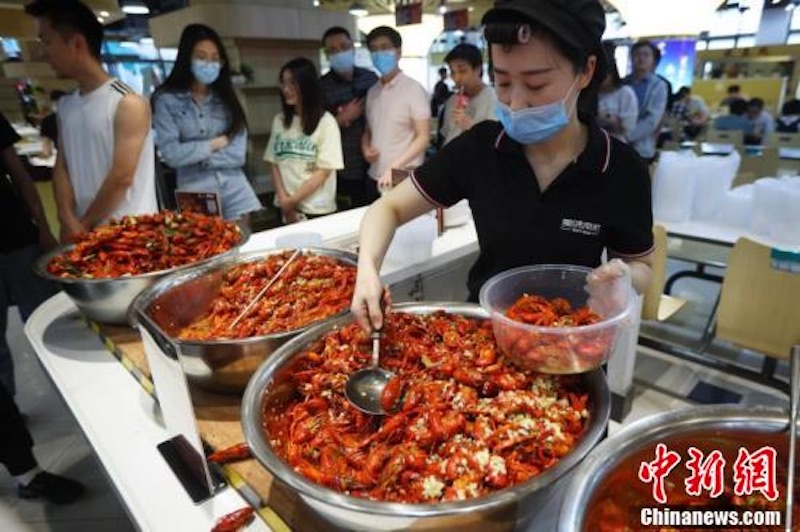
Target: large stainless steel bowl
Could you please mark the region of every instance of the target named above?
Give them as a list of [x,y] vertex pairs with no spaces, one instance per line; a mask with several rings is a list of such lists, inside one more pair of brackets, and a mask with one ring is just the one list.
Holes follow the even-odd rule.
[[[193,267],[163,278],[141,293],[131,304],[131,321],[146,329],[165,353],[179,360],[187,377],[191,382],[210,390],[226,393],[242,393],[251,376],[261,363],[286,342],[314,326],[329,320],[319,321],[293,330],[246,338],[215,340],[186,340],[178,339],[179,332],[210,311],[211,303],[220,291],[224,272],[237,265],[259,261],[271,255],[286,252],[284,248],[244,253],[207,264]],[[339,250],[305,247],[304,251],[332,257],[355,267],[357,263],[357,255]],[[346,314],[348,309],[328,319]]]
[[605,480],[625,459],[647,447],[654,449],[657,443],[670,436],[688,435],[702,431],[722,429],[746,430],[758,434],[776,433],[787,429],[788,421],[786,413],[778,409],[759,408],[734,405],[712,405],[667,412],[650,416],[628,426],[596,447],[574,472],[566,491],[569,495],[564,498],[558,521],[558,532],[579,532],[592,529],[586,521],[586,512],[595,494]]
[[[585,433],[575,448],[552,468],[525,483],[482,497],[463,501],[434,504],[407,504],[367,500],[346,495],[311,482],[297,473],[274,453],[263,432],[261,418],[264,403],[280,404],[293,395],[294,388],[289,376],[295,357],[316,340],[332,329],[352,322],[352,316],[346,316],[314,328],[288,342],[257,370],[246,388],[242,403],[242,422],[246,439],[258,460],[278,479],[300,494],[302,499],[330,522],[347,530],[405,530],[409,529],[442,530],[469,529],[490,530],[513,527],[530,520],[531,516],[544,508],[555,490],[555,483],[576,465],[602,437],[608,421],[610,405],[605,377],[600,369],[581,375],[590,395],[591,413]],[[408,303],[393,306],[394,311],[426,314],[439,310],[479,318],[488,318],[488,314],[477,305],[458,303]]]
[[248,240],[251,231],[244,225],[238,225],[241,236],[239,242],[231,249],[223,253],[198,262],[138,275],[96,279],[65,278],[54,275],[47,271],[47,266],[53,258],[72,249],[74,245],[63,245],[39,257],[34,265],[34,269],[38,275],[57,284],[73,301],[83,314],[95,322],[111,324],[128,324],[129,308],[133,300],[144,290],[168,275],[189,267],[214,262],[236,254],[241,246]]

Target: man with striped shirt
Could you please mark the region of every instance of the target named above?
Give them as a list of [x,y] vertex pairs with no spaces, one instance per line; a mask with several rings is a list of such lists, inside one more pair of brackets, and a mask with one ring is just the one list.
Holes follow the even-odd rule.
[[60,78],[74,79],[79,89],[60,99],[58,116],[60,137],[53,181],[56,202],[61,229],[61,240],[66,241],[76,234],[106,223],[109,218],[157,211],[155,187],[154,148],[151,133],[151,114],[148,102],[103,69],[100,57],[104,29],[91,10],[79,0],[35,0],[26,6],[26,12],[37,19],[39,37],[47,60]]

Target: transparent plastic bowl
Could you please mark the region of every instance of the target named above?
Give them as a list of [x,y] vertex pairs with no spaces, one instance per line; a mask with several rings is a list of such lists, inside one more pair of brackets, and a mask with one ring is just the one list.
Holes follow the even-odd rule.
[[635,300],[632,288],[622,301],[593,301],[591,306],[602,318],[600,322],[590,325],[570,327],[549,327],[530,325],[508,318],[505,313],[523,294],[538,295],[549,299],[560,297],[568,300],[574,309],[586,306],[589,302],[589,295],[585,290],[587,274],[593,270],[583,266],[547,264],[521,267],[502,272],[489,279],[480,290],[479,297],[480,305],[490,314],[497,343],[505,355],[520,368],[550,374],[569,374],[589,371],[606,362],[614,347],[621,326],[626,323],[633,310]]

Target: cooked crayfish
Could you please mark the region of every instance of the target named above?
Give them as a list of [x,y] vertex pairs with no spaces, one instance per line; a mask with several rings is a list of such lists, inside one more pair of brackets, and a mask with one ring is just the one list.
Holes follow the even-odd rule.
[[587,397],[578,379],[520,372],[503,357],[494,341],[490,322],[438,312],[427,316],[391,313],[383,330],[382,365],[396,374],[381,397],[388,415],[378,418],[360,413],[343,395],[346,376],[370,363],[370,343],[356,324],[331,331],[299,354],[291,370],[296,393],[286,404],[265,406],[262,425],[275,453],[300,474],[317,483],[356,496],[378,500],[420,503],[476,497],[526,480],[552,466],[578,442],[588,415]]

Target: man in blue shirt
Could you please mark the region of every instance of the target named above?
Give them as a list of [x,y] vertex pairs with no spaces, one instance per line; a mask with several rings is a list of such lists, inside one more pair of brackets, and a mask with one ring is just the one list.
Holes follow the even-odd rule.
[[633,63],[633,73],[624,80],[626,84],[630,85],[636,94],[639,105],[639,113],[635,128],[626,135],[629,142],[646,161],[652,162],[656,154],[656,142],[666,109],[668,97],[668,91],[666,83],[655,74],[655,69],[660,59],[660,52],[654,44],[646,39],[634,44],[631,51]]
[[749,126],[749,121],[745,115],[747,108],[747,102],[743,99],[731,99],[729,106],[729,114],[717,117],[714,122],[714,128],[718,130],[740,130],[744,132],[748,130]]
[[321,40],[332,69],[321,78],[321,85],[327,111],[335,117],[341,131],[344,168],[337,172],[337,196],[344,199],[347,204],[339,208],[354,208],[367,205],[368,164],[364,158],[361,147],[361,140],[365,126],[364,110],[366,93],[378,80],[377,75],[369,70],[355,66],[355,52],[350,33],[343,27],[332,27],[325,32]]

